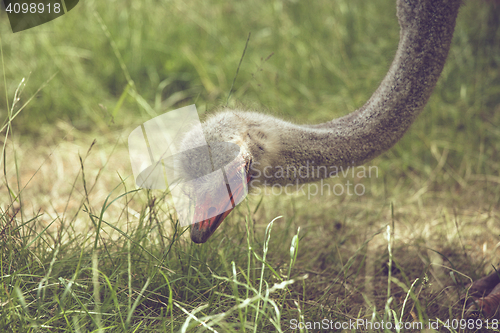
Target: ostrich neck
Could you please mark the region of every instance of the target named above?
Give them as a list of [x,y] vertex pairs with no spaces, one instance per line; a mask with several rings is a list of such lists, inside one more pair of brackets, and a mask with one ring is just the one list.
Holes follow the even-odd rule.
[[[363,164],[392,147],[403,135],[427,103],[442,70],[449,50],[460,3],[460,0],[433,0],[411,1],[398,1],[397,14],[401,28],[398,49],[388,72],[378,88],[368,101],[359,109],[345,116],[323,124],[306,126],[300,126],[276,121],[275,127],[279,129],[279,157],[266,163],[275,170],[269,170],[268,174],[282,168],[302,169],[323,166],[342,168]],[[271,183],[309,182],[324,178],[325,172],[313,172],[304,177],[294,176],[277,177]]]

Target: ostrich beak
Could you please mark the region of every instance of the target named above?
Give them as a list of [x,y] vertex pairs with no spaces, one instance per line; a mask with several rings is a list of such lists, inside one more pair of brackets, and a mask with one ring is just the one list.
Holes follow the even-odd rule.
[[[191,238],[193,242],[198,243],[205,243],[208,239],[215,231],[222,222],[229,214],[233,209],[229,201],[229,208],[223,213],[219,215],[214,216],[193,224],[191,230]],[[202,212],[207,212],[214,208],[212,207],[208,207],[201,205],[196,207],[197,214],[199,209]],[[228,205],[225,202],[224,205]]]
[[[205,243],[208,239],[215,231],[222,222],[230,213],[234,208],[236,204],[240,202],[246,194],[246,187],[250,180],[250,176],[245,172],[246,176],[244,180],[236,178],[241,177],[241,173],[239,171],[246,167],[244,164],[237,167],[229,168],[232,172],[227,174],[231,187],[227,184],[221,185],[220,191],[227,191],[227,194],[219,196],[226,199],[220,200],[218,205],[214,208],[212,198],[202,198],[195,208],[194,220],[199,222],[193,224],[191,228],[191,238],[194,243]],[[222,212],[221,214],[213,216],[213,212]]]

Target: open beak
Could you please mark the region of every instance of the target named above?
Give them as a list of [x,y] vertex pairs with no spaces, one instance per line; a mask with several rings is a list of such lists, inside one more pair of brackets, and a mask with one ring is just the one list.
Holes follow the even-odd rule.
[[[221,185],[220,191],[227,191],[227,194],[221,195],[220,197],[225,199],[220,200],[216,208],[213,205],[213,198],[202,198],[196,204],[194,218],[195,221],[199,221],[201,222],[194,223],[191,228],[191,238],[194,243],[205,243],[222,222],[230,213],[239,202],[243,199],[247,192],[245,189],[250,180],[250,176],[245,172],[245,179],[241,179],[236,178],[241,176],[240,170],[246,166],[244,164],[237,167],[229,168],[231,170],[231,174],[227,173],[227,178],[232,186],[231,187],[227,184]],[[214,212],[222,212],[221,214],[213,216]]]

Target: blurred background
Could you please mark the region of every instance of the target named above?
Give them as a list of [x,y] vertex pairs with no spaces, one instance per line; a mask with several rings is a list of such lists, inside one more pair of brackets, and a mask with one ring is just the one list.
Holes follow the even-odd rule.
[[[21,33],[11,34],[6,14],[2,13],[0,24],[4,63],[1,84],[0,104],[4,109],[22,78],[26,78],[26,85],[19,104],[25,101],[54,75],[55,76],[13,123],[19,133],[37,135],[41,126],[62,120],[81,130],[103,130],[127,125],[138,117],[149,119],[151,110],[138,102],[137,94],[158,114],[195,102],[201,114],[225,103],[249,34],[251,35],[229,105],[262,110],[301,122],[320,122],[351,112],[365,102],[382,79],[391,61],[397,46],[399,33],[393,0],[372,2],[362,1],[272,1],[228,3],[213,1],[110,1],[105,3],[94,1],[82,1],[64,17]],[[453,130],[457,135],[456,140],[473,139],[484,120],[496,125],[495,111],[500,103],[499,41],[500,7],[498,1],[465,1],[459,17],[451,51],[439,84],[417,127],[426,126],[426,136]]]

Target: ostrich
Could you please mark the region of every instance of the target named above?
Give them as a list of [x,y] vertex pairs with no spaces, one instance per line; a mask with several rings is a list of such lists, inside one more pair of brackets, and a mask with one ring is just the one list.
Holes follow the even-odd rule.
[[[389,149],[402,137],[428,101],[443,68],[450,46],[461,0],[397,0],[397,15],[401,29],[397,52],[387,74],[369,100],[359,109],[345,116],[322,124],[312,125],[298,125],[263,114],[238,110],[222,110],[208,118],[199,129],[194,129],[186,134],[183,141],[184,148],[191,151],[185,154],[181,163],[183,171],[188,178],[195,179],[199,175],[209,175],[196,184],[197,198],[193,224],[191,228],[191,239],[197,243],[205,243],[242,197],[247,187],[252,188],[259,185],[285,185],[313,182],[333,175],[319,172],[283,172],[323,166],[342,168],[363,164]],[[466,303],[471,308],[474,303],[488,315],[494,315],[500,303],[500,277],[494,272],[488,276],[472,284],[469,290],[474,298]],[[206,145],[210,147],[210,161],[203,163],[196,151],[190,148]],[[224,177],[210,180],[211,171],[226,165]],[[228,146],[216,147],[216,143],[230,143],[237,147],[236,152]],[[213,198],[222,198],[219,193],[225,193],[227,198],[214,202]],[[228,186],[235,183],[239,186]]]

